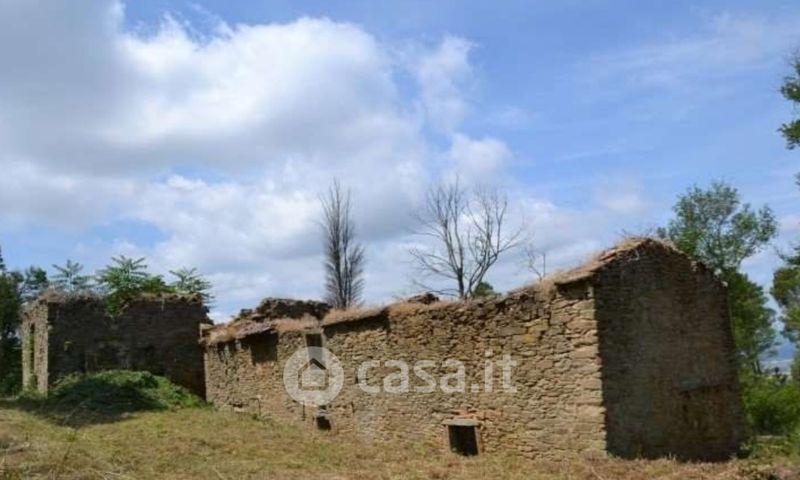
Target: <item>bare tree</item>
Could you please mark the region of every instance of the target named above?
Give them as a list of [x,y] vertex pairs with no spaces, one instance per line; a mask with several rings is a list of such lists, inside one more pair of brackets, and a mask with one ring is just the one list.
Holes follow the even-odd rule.
[[524,248],[524,257],[525,267],[530,271],[536,275],[539,281],[543,280],[547,274],[547,255],[546,251],[536,249],[533,243],[529,243]]
[[486,274],[504,252],[517,246],[522,230],[505,232],[509,202],[495,190],[479,189],[469,192],[456,182],[434,186],[428,192],[424,208],[415,216],[419,226],[418,235],[432,239],[432,248],[411,248],[410,254],[421,275],[425,277],[432,276],[448,279],[455,284],[455,288],[437,289],[418,280],[414,283],[427,290],[446,295],[455,295],[463,299],[473,297],[477,286],[482,282]]
[[326,301],[335,308],[344,309],[358,305],[362,297],[364,285],[363,275],[364,255],[364,247],[355,241],[355,226],[351,216],[350,191],[344,191],[339,181],[335,179],[327,193],[320,198],[323,210],[322,226],[324,238],[325,256],[325,280]]

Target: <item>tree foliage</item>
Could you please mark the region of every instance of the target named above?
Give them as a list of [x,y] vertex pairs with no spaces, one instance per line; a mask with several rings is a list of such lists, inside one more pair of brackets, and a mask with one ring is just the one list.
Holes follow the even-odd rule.
[[[800,244],[797,244],[791,254],[781,254],[783,264],[774,272],[771,293],[781,311],[781,320],[784,326],[783,335],[794,344],[796,351],[791,368],[791,378],[800,386]],[[800,173],[795,178],[796,183],[800,188]]]
[[[798,53],[793,60],[792,65],[793,73],[785,78],[780,90],[782,95],[793,104],[796,109],[800,104],[800,53]],[[779,130],[783,135],[787,143],[787,147],[791,149],[800,145],[800,118],[796,118],[786,123],[782,124]]]
[[491,284],[485,281],[483,281],[478,284],[474,290],[473,295],[474,299],[475,298],[489,297],[497,295],[497,293]]
[[798,246],[792,255],[783,255],[783,265],[774,272],[771,294],[781,309],[785,336],[796,345],[800,344],[800,246]]
[[16,393],[21,386],[21,350],[18,332],[20,323],[20,315],[23,303],[37,296],[41,290],[46,287],[46,275],[43,270],[32,267],[22,273],[17,271],[8,271],[0,251],[0,397]]
[[777,223],[771,210],[767,206],[755,211],[747,204],[742,204],[737,190],[722,182],[714,182],[707,190],[694,186],[679,198],[673,209],[676,217],[666,227],[658,230],[659,235],[669,239],[681,250],[715,270],[728,285],[729,303],[740,367],[756,374],[761,372],[760,358],[772,351],[775,341],[775,333],[771,325],[775,313],[767,306],[768,300],[762,288],[739,272],[742,261],[765,248],[777,232]]
[[63,266],[53,265],[57,273],[53,276],[51,286],[57,290],[69,293],[76,293],[92,290],[91,276],[81,274],[84,268],[82,264],[68,259]]
[[776,333],[772,326],[776,313],[768,307],[768,299],[762,287],[752,281],[744,274],[737,272],[732,272],[727,277],[730,306],[734,337],[740,364],[744,368],[755,373],[762,373],[762,365],[760,360],[766,355],[772,353],[776,343]]
[[417,235],[432,241],[427,246],[412,248],[409,253],[420,274],[424,277],[436,277],[447,280],[453,287],[437,288],[420,280],[415,281],[423,289],[443,294],[450,294],[463,298],[472,298],[487,273],[504,253],[518,245],[522,229],[508,231],[508,200],[495,190],[479,189],[468,191],[456,182],[436,185],[428,191],[425,204],[420,212],[415,215],[418,225]]
[[147,273],[147,266],[144,258],[135,259],[124,256],[112,257],[112,263],[97,273],[97,283],[106,300],[107,311],[112,317],[118,315],[131,300],[142,293],[164,293],[171,290],[161,276]]
[[196,268],[181,268],[177,270],[172,270],[168,272],[177,278],[168,287],[176,293],[195,294],[200,295],[206,305],[210,305],[213,301],[214,297],[211,293],[212,284],[199,273]]
[[744,375],[742,379],[744,407],[748,418],[748,422],[755,433],[765,435],[785,435],[795,433],[800,425],[800,386],[792,382],[787,382],[783,375]]
[[707,190],[694,186],[681,196],[673,209],[675,217],[666,227],[658,230],[659,235],[669,239],[682,251],[702,261],[719,274],[738,270],[742,261],[763,249],[777,233],[777,223],[771,209],[766,206],[754,211],[749,204],[741,204],[738,191],[734,187],[718,181],[712,183]]
[[364,281],[363,277],[365,257],[365,251],[363,246],[355,240],[355,225],[352,219],[350,191],[345,191],[338,180],[334,180],[326,195],[322,196],[320,200],[322,205],[322,224],[325,259],[324,263],[325,271],[325,298],[328,303],[335,308],[344,309],[355,306],[360,303],[364,287]]

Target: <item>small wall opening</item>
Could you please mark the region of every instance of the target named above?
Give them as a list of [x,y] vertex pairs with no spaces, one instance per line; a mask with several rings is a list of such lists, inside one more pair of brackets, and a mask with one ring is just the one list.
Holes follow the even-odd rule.
[[451,451],[460,455],[469,456],[473,456],[478,454],[478,437],[477,426],[473,425],[447,425],[448,439]]
[[322,334],[306,334],[305,337],[307,347],[315,347],[322,348]]
[[329,418],[323,415],[321,415],[316,417],[315,422],[316,426],[318,430],[329,431],[333,428]]
[[326,368],[322,349],[323,343],[322,334],[306,334],[305,339],[310,363],[322,369]]

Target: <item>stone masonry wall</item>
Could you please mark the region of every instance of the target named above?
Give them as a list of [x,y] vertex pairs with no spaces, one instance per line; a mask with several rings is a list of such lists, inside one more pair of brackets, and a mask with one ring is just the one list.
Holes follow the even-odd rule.
[[245,309],[229,324],[216,326],[204,332],[202,342],[205,346],[204,356],[207,400],[220,408],[260,415],[273,415],[298,420],[311,420],[313,412],[291,399],[286,392],[283,382],[283,367],[289,357],[297,350],[306,346],[305,333],[318,330],[319,321],[330,309],[325,303],[312,301],[266,298],[254,309]]
[[222,409],[249,413],[260,416],[270,415],[297,420],[310,419],[311,412],[290,398],[286,393],[283,383],[283,367],[288,357],[298,349],[305,347],[304,335],[300,332],[279,333],[273,332],[251,336],[245,339],[215,344],[206,348],[205,357],[207,400]]
[[[197,341],[201,325],[208,322],[206,310],[199,297],[174,295],[158,296],[144,296],[134,301],[116,318],[107,317],[102,299],[89,296],[69,297],[46,295],[33,303],[25,312],[23,318],[23,344],[35,349],[36,355],[23,354],[23,366],[26,386],[35,376],[39,392],[46,393],[49,385],[70,373],[117,369],[145,370],[164,376],[202,396],[205,390],[202,350]],[[32,343],[28,334],[35,331],[35,339]]]
[[[219,407],[275,417],[308,421],[322,415],[334,431],[348,432],[368,440],[425,443],[446,447],[446,424],[473,425],[478,429],[481,452],[510,451],[527,457],[560,459],[566,454],[594,455],[606,452],[624,457],[673,455],[687,459],[718,459],[733,455],[743,437],[743,419],[736,374],[732,333],[724,288],[711,273],[668,246],[654,240],[636,240],[603,252],[587,264],[506,296],[466,302],[400,303],[377,309],[328,313],[323,320],[266,322],[265,315],[249,313],[242,318],[204,333],[208,399]],[[291,354],[306,347],[307,335],[322,332],[324,346],[340,360],[344,371],[344,388],[330,404],[315,410],[290,400],[283,386],[283,366]],[[366,393],[356,378],[359,365],[370,360],[379,362],[363,380],[368,388],[378,386],[399,368],[385,362],[400,359],[409,364],[409,393]],[[426,383],[412,370],[416,361],[433,361],[423,369],[437,381],[454,372],[447,359],[462,361],[466,371],[466,392],[416,391]],[[485,390],[485,363],[507,355],[518,364],[511,370],[515,392],[503,391],[500,368],[494,367],[492,392]]]
[[[345,388],[324,412],[336,431],[347,431],[367,439],[432,442],[443,447],[444,421],[465,417],[479,423],[482,451],[514,450],[524,455],[556,455],[566,452],[603,452],[605,444],[596,333],[594,329],[592,302],[584,290],[528,289],[506,297],[466,303],[400,304],[347,318],[323,322],[324,345],[341,360],[345,375]],[[320,413],[296,403],[285,394],[282,375],[286,359],[298,349],[306,348],[305,334],[319,329],[303,331],[277,331],[207,346],[205,355],[208,399],[221,408],[307,421]],[[454,371],[443,364],[449,358],[465,363],[467,393],[451,394],[441,392],[369,395],[356,385],[357,367],[363,360],[404,360],[412,364],[418,360],[431,360],[438,366],[426,370],[437,379]],[[506,354],[519,363],[511,372],[517,393],[503,392],[500,366],[494,369],[492,392],[484,391],[486,360],[500,360]],[[377,383],[397,369],[384,366],[370,370],[369,384]],[[479,385],[480,392],[469,392],[472,384]]]
[[721,460],[734,455],[744,435],[742,409],[738,388],[734,346],[725,289],[708,270],[675,251],[654,243],[627,253],[598,273],[592,280],[595,289],[602,361],[603,397],[607,412],[608,450],[615,455],[626,457],[675,455],[679,458]]
[[[445,422],[456,418],[473,420],[478,424],[482,451],[514,451],[529,457],[560,456],[568,452],[603,453],[605,446],[596,333],[593,320],[593,302],[582,289],[554,289],[526,289],[506,297],[463,303],[390,306],[383,314],[353,322],[345,322],[324,326],[327,347],[342,361],[345,373],[345,387],[328,408],[330,419],[336,429],[352,432],[367,439],[431,442],[444,447]],[[431,393],[367,394],[356,383],[356,369],[361,362],[368,360],[403,360],[412,365],[419,360],[432,360],[437,366],[426,370],[438,379],[455,370],[444,365],[446,359],[456,359],[466,366],[466,393],[444,393],[438,388]],[[485,361],[502,359],[506,353],[518,363],[511,371],[515,393],[504,391],[500,366],[495,366],[493,374],[493,392],[485,391]],[[398,368],[384,366],[369,370],[368,385],[377,385]],[[411,373],[412,387],[423,384]],[[472,385],[481,390],[472,393]]]

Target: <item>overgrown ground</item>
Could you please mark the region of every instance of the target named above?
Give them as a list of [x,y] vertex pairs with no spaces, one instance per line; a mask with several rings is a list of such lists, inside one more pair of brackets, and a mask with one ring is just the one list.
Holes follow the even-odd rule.
[[128,478],[213,479],[269,478],[360,479],[525,479],[548,478],[591,479],[681,479],[794,478],[786,461],[777,461],[770,465],[748,461],[736,461],[720,464],[684,464],[668,460],[648,461],[597,460],[593,461],[570,459],[555,463],[531,462],[500,456],[467,458],[433,454],[424,445],[401,448],[384,448],[272,421],[256,420],[247,416],[213,411],[208,408],[193,408],[174,411],[140,412],[118,420],[66,426],[39,412],[25,410],[15,403],[0,403],[0,479],[54,478],[119,479]]
[[800,478],[800,471],[788,455],[764,454],[763,446],[756,460],[739,460],[714,464],[688,464],[668,460],[644,461],[566,459],[558,462],[534,462],[498,455],[465,458],[437,452],[431,445],[382,446],[362,443],[354,439],[271,420],[258,420],[246,415],[219,412],[201,405],[185,391],[149,374],[114,372],[76,381],[69,380],[46,401],[34,399],[0,400],[0,480],[37,478],[60,479],[231,479],[254,478],[277,479],[524,479],[551,478],[607,480],[622,479],[735,479],[746,478],[777,479]]

